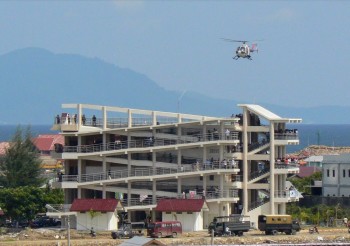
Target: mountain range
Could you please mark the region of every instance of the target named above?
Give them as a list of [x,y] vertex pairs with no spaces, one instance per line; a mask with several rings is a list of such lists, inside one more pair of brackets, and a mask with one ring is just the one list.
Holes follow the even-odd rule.
[[[97,58],[90,58],[73,54],[57,54],[41,48],[24,48],[7,53],[0,56],[0,83],[1,87],[0,94],[1,98],[0,111],[0,124],[29,124],[33,125],[53,123],[54,116],[62,112],[61,105],[65,103],[81,103],[144,109],[174,112],[179,111],[185,113],[227,117],[242,111],[236,105],[240,103],[251,103],[248,98],[245,102],[210,97],[193,91],[182,92],[166,90],[150,79],[147,76],[127,68],[122,68]],[[298,107],[274,105],[263,103],[258,103],[281,117],[302,118],[304,123],[321,124],[348,124],[350,120],[350,108],[341,106]]]

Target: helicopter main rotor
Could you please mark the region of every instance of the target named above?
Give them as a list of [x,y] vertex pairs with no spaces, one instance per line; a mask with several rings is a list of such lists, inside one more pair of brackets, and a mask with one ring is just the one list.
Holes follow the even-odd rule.
[[225,41],[230,42],[237,42],[245,44],[246,43],[250,41],[245,40],[236,40],[225,38],[221,38]]

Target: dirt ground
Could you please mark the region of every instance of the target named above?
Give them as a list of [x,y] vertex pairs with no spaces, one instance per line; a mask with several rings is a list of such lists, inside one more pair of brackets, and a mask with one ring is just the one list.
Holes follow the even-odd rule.
[[[246,233],[241,237],[216,237],[213,239],[208,235],[206,231],[187,233],[182,234],[181,237],[175,238],[168,238],[156,239],[167,245],[247,245],[270,244],[289,244],[291,245],[299,243],[329,243],[333,244],[338,243],[342,243],[350,245],[350,235],[345,227],[343,228],[319,228],[319,234],[310,234],[307,227],[295,235],[288,235],[282,234],[274,236],[268,236],[261,232],[256,230],[252,230]],[[13,246],[66,246],[68,241],[67,238],[67,231],[56,229],[25,229],[19,232],[10,232],[0,235],[0,246],[6,246],[10,245]],[[70,230],[70,244],[73,246],[108,245],[120,245],[125,239],[121,239],[115,240],[111,238],[110,232],[99,232],[96,238],[92,238],[87,232],[78,232],[74,230]]]

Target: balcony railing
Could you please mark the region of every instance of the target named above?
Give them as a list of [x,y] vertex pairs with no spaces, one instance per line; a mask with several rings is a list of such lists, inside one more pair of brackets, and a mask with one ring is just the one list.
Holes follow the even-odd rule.
[[[117,118],[108,118],[106,124],[107,122],[107,127],[112,129],[119,128],[123,128],[128,127],[128,117],[119,117]],[[77,116],[72,115],[69,117],[54,117],[54,125],[64,124],[69,125],[75,125],[79,122]],[[139,126],[149,126],[153,125],[153,117],[132,117],[132,126],[136,127]],[[99,127],[103,127],[103,118],[86,117],[82,119],[82,125],[86,126]],[[157,119],[157,124],[172,124],[179,123],[178,118],[172,117],[161,117]],[[190,122],[195,120],[187,119],[182,118],[182,122]]]
[[298,140],[299,138],[298,134],[296,133],[275,133],[274,136],[275,140]]
[[151,168],[153,167],[147,168],[134,168],[129,171],[126,169],[115,171],[107,171],[105,174],[104,172],[87,174],[77,175],[59,175],[56,179],[60,182],[81,182],[79,183],[90,182],[117,179],[124,179],[130,177],[139,177],[146,176],[163,175],[180,173],[191,172],[195,172],[213,170],[234,170],[229,166],[225,166],[216,162],[212,163],[214,164],[209,165],[205,165],[198,163],[191,165],[182,166],[174,168],[175,167],[163,168]]
[[94,152],[108,151],[132,148],[145,148],[165,146],[181,144],[185,144],[203,142],[209,141],[232,140],[238,140],[238,132],[234,132],[227,136],[226,137],[225,133],[219,134],[221,133],[215,134],[205,134],[204,137],[200,136],[182,136],[175,139],[170,139],[172,138],[166,139],[165,138],[159,139],[154,139],[152,138],[141,140],[119,141],[111,142],[104,144],[103,143],[97,144],[86,145],[70,146],[66,146],[63,148],[63,152],[89,153]]
[[282,162],[276,162],[275,164],[275,168],[278,169],[286,169],[295,168],[299,168],[300,165],[296,163],[291,163],[287,164]]
[[298,190],[294,189],[290,190],[276,190],[274,193],[274,197],[277,198],[295,198],[299,197],[300,194]]

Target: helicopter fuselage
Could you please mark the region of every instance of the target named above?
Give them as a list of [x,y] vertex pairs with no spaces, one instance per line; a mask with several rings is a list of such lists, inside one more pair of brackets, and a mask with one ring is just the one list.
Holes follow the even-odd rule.
[[236,52],[236,56],[234,57],[233,58],[237,60],[239,58],[246,58],[251,59],[250,53],[250,49],[248,45],[244,44],[240,45],[242,46],[237,47]]

